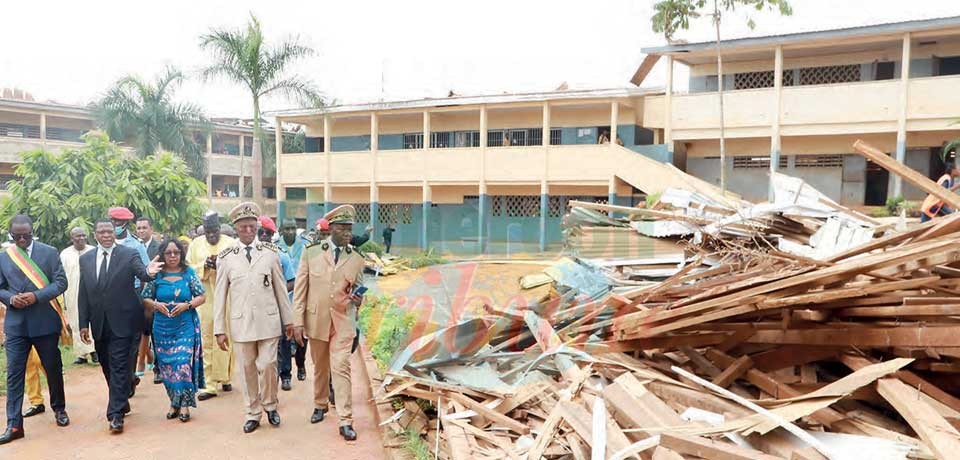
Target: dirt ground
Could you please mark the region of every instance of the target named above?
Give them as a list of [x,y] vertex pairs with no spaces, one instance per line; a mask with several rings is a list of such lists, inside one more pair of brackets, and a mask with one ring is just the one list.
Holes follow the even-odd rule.
[[[164,419],[170,402],[162,386],[145,379],[131,403],[132,412],[127,416],[123,435],[110,435],[105,418],[107,388],[98,366],[82,366],[66,374],[67,408],[72,424],[64,429],[56,427],[50,407],[45,413],[25,420],[25,438],[0,447],[0,459],[33,460],[62,459],[123,460],[158,459],[296,459],[363,460],[385,458],[375,419],[366,373],[358,352],[352,361],[354,426],[358,433],[358,441],[348,443],[338,435],[336,415],[329,413],[323,422],[311,426],[309,419],[313,409],[311,365],[308,358],[308,378],[306,382],[293,381],[293,391],[279,391],[281,424],[278,428],[271,427],[264,416],[261,427],[251,435],[242,433],[243,418],[242,395],[239,388],[204,402],[191,411],[192,420],[187,423]],[[0,408],[7,400],[0,396]]]

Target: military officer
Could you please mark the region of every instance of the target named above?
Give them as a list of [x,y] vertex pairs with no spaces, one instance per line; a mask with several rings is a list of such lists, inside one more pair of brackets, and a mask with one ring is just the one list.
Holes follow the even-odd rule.
[[[219,347],[225,351],[232,344],[246,408],[246,421],[243,427],[244,433],[251,433],[259,427],[262,412],[266,411],[268,422],[277,427],[281,421],[277,411],[278,399],[277,353],[281,330],[290,338],[293,334],[292,310],[287,296],[286,282],[282,273],[278,246],[256,240],[260,210],[256,204],[244,201],[229,213],[239,239],[217,255],[217,275],[214,298],[214,331]],[[229,319],[226,311],[229,302]]]
[[362,292],[364,261],[362,256],[350,243],[356,212],[352,205],[343,205],[329,212],[325,217],[330,224],[331,234],[329,238],[307,247],[299,265],[294,290],[294,309],[295,338],[307,337],[314,366],[314,400],[315,408],[310,421],[316,423],[322,421],[328,408],[329,389],[328,384],[331,372],[335,396],[335,405],[339,421],[339,432],[343,438],[350,441],[355,440],[357,435],[352,426],[351,375],[350,365],[351,349],[356,332],[356,315]]

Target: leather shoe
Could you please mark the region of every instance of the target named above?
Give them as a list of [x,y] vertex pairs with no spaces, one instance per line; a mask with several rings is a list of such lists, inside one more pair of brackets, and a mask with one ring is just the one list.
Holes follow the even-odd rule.
[[324,420],[324,416],[326,412],[326,410],[317,408],[318,409],[315,409],[310,419],[310,423],[313,424],[321,422]]
[[303,368],[298,368],[297,375],[297,379],[300,381],[305,381],[306,377],[306,370]]
[[97,353],[95,352],[93,352],[90,354],[91,358],[91,362],[97,364],[95,363],[99,363],[99,358]]
[[339,428],[339,432],[344,439],[348,441],[353,441],[357,439],[357,434],[351,425],[344,425]]
[[45,406],[42,404],[29,407],[22,415],[25,418],[34,416],[45,412]]
[[80,365],[87,364],[87,362],[88,362],[86,358],[82,356],[78,357],[77,357],[73,363],[75,365]]
[[122,417],[116,416],[111,419],[109,425],[109,429],[112,434],[119,434],[123,432],[124,426],[124,421]]
[[181,413],[178,418],[181,422],[185,423],[189,421],[191,417],[190,418],[190,413]]
[[243,427],[243,432],[246,433],[251,433],[261,426],[259,421],[251,420],[247,420],[249,421],[246,421]]
[[232,386],[233,385],[228,383],[222,385],[222,390],[225,392],[230,392],[233,390]]
[[198,401],[205,401],[209,399],[213,398],[217,396],[217,394],[213,393],[204,392],[200,392],[197,396]]
[[281,422],[280,416],[276,410],[272,411],[267,411],[266,413],[268,421],[271,425],[275,426],[279,426]]
[[5,444],[24,437],[24,432],[22,428],[7,428],[5,432],[0,436],[0,445]]
[[55,419],[57,426],[61,427],[65,427],[70,424],[70,420],[68,415],[65,410],[55,411]]
[[281,389],[285,391],[290,391],[292,390],[291,379],[287,378],[283,378],[281,382]]
[[178,407],[171,407],[171,408],[166,415],[166,419],[171,420],[180,416],[181,414],[181,409]]

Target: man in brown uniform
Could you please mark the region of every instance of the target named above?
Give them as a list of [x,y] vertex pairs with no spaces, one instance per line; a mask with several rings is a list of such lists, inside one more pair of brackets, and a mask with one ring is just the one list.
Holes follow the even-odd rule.
[[307,247],[299,265],[294,292],[294,316],[295,334],[298,338],[305,335],[310,341],[309,348],[314,365],[314,397],[315,409],[311,417],[311,423],[321,422],[328,407],[329,390],[328,383],[331,371],[336,400],[335,404],[339,421],[339,432],[344,439],[351,441],[356,439],[356,433],[352,426],[352,401],[350,360],[352,343],[356,334],[356,314],[363,293],[357,289],[363,285],[364,258],[350,243],[356,212],[352,205],[343,205],[323,216],[329,221],[331,234],[329,238]]
[[245,202],[236,206],[229,215],[237,231],[238,241],[218,254],[214,302],[214,332],[220,349],[227,350],[229,343],[233,341],[233,348],[246,408],[246,421],[243,427],[244,433],[251,433],[259,427],[262,412],[266,410],[268,422],[275,427],[280,424],[277,393],[278,388],[277,359],[281,331],[285,330],[288,337],[293,336],[292,311],[287,295],[286,282],[282,273],[278,246],[258,241],[256,235],[260,211],[255,203]]

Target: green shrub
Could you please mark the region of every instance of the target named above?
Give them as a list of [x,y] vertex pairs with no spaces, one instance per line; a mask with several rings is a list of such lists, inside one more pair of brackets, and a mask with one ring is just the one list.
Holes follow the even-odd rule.
[[429,460],[433,458],[430,447],[426,441],[411,427],[401,434],[405,441],[404,444],[404,448],[412,454],[416,460]]
[[651,194],[647,195],[645,200],[646,204],[646,208],[651,208],[659,201],[661,196],[662,196],[662,192],[658,192]]
[[359,247],[359,250],[364,253],[375,253],[380,258],[384,253],[384,248],[378,243],[371,239]]
[[407,336],[417,320],[415,315],[401,308],[389,296],[369,297],[360,308],[358,319],[358,324],[365,338],[372,355],[382,370],[388,366],[393,355],[402,349],[407,342]]
[[440,256],[433,253],[433,249],[432,248],[428,251],[409,258],[409,262],[408,266],[413,269],[416,269],[428,266],[447,263],[447,260]]
[[887,211],[889,215],[897,215],[900,213],[901,209],[905,209],[906,199],[901,195],[897,195],[899,196],[887,198],[885,206]]

